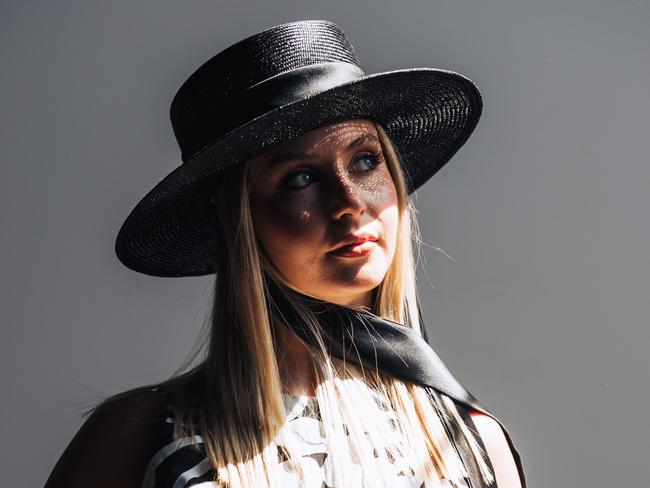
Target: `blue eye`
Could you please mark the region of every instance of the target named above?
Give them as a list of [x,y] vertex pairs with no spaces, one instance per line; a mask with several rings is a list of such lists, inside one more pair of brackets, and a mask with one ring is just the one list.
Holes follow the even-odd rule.
[[[282,187],[289,191],[298,191],[308,186],[312,183],[318,180],[310,169],[301,168],[289,173],[282,181]],[[365,154],[354,160],[355,172],[365,173],[374,171],[380,163],[381,156],[373,153]]]
[[377,167],[379,163],[378,158],[378,156],[374,154],[367,154],[360,157],[360,158],[355,161],[355,163],[357,163],[361,161],[371,161],[370,168],[365,171],[371,171]]
[[[312,182],[314,178],[312,174],[306,170],[300,170],[289,174],[284,180],[284,187],[290,190],[297,190],[306,186]],[[300,183],[300,179],[302,182],[306,182],[306,184],[302,184],[295,185],[290,183],[294,181]]]

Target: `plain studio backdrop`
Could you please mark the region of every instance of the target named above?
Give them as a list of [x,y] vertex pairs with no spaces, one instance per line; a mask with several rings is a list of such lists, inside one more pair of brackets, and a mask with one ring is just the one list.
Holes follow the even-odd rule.
[[170,100],[184,79],[205,60],[237,40],[274,25],[298,19],[331,19],[343,27],[367,73],[425,65],[455,70],[476,81],[484,97],[484,113],[474,133],[449,164],[416,193],[425,246],[418,274],[425,321],[435,349],[460,381],[507,425],[522,455],[531,487],[579,487],[646,486],[650,454],[649,393],[650,241],[650,171],[648,151],[650,136],[650,6],[644,0],[569,0],[553,1],[489,0],[321,2],[263,1],[2,1],[0,16],[0,107],[2,298],[1,374],[2,486],[41,487],[52,467],[81,424],[80,412],[105,395],[162,379],[175,370],[190,351],[208,312],[214,276],[176,279],[147,277],[123,268],[113,253],[114,238],[127,213],[150,188],[181,162],[168,117]]

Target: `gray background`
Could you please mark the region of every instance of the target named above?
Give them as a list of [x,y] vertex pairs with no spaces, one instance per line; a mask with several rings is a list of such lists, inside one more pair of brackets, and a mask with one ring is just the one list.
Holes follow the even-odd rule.
[[103,395],[161,379],[175,370],[190,351],[208,310],[212,277],[172,279],[146,277],[124,268],[112,253],[116,232],[131,208],[156,182],[181,162],[167,116],[171,98],[185,77],[213,54],[245,36],[284,21],[325,17],[342,25],[367,72],[432,65],[462,72],[477,82],[484,96],[484,114],[474,134],[449,164],[417,193],[425,243],[420,288],[427,324],[437,350],[457,377],[507,425],[524,459],[530,486],[577,487],[645,486],[650,458],[648,325],[650,289],[650,172],[648,160],[650,97],[650,8],[646,1],[523,0],[386,2],[192,1],[101,1],[3,2],[0,14],[0,107],[2,299],[1,375],[2,485],[16,487],[41,486],[61,452],[81,425],[80,412]]

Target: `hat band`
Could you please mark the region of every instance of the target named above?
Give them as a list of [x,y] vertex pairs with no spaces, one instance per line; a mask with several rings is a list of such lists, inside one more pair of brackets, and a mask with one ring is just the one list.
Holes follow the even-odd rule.
[[296,68],[279,74],[253,85],[247,89],[247,95],[255,96],[256,102],[260,102],[268,108],[274,108],[300,100],[353,80],[366,74],[358,65],[345,62],[324,62]]
[[[188,132],[182,152],[184,162],[194,157],[220,137],[256,118],[279,107],[296,102],[359,78],[365,74],[362,68],[355,64],[344,62],[324,62],[297,68],[277,74],[253,85],[221,105],[218,114],[228,113],[229,117],[219,116],[218,120],[208,124],[202,118],[200,126],[195,126],[193,130]],[[212,128],[207,132],[205,128]]]

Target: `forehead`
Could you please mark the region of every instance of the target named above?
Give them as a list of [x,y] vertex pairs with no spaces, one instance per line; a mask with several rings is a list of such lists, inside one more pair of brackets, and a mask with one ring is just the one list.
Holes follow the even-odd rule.
[[378,140],[378,136],[376,128],[373,121],[366,119],[355,119],[335,123],[309,131],[294,138],[280,143],[272,148],[268,150],[267,156],[276,159],[284,154],[304,152],[313,153],[323,150],[332,150],[345,147],[355,140],[360,140],[360,136],[371,136],[369,137],[362,137],[362,141],[369,140]]
[[305,147],[316,148],[320,146],[327,145],[344,144],[351,139],[363,134],[369,134],[378,135],[374,124],[371,120],[363,119],[354,119],[335,123],[309,131],[290,140],[281,143],[275,148],[278,150],[289,148],[295,149],[299,147]]

